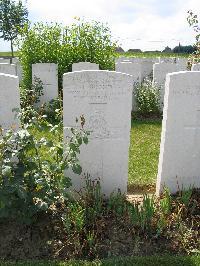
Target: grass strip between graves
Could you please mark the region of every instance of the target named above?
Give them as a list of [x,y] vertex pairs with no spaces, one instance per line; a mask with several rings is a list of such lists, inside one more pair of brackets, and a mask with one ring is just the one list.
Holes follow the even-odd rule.
[[156,178],[158,166],[159,150],[160,146],[161,126],[161,120],[151,120],[137,121],[132,120],[132,126],[130,139],[129,160],[129,186],[137,187],[148,186],[154,186],[156,182]]

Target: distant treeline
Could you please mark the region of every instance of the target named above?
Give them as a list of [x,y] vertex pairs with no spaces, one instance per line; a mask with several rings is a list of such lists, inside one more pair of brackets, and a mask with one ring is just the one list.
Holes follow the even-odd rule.
[[[167,46],[164,50],[160,51],[156,50],[154,51],[143,51],[140,49],[129,49],[126,53],[166,53],[185,54],[189,54],[193,53],[198,49],[194,46],[190,45],[184,46],[179,44],[179,45],[175,47],[172,50],[171,48]],[[126,52],[120,47],[119,47],[115,50],[119,53],[124,53]]]

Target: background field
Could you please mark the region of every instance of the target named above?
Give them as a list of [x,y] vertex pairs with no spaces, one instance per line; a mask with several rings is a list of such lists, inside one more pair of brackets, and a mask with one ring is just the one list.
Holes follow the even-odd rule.
[[[132,53],[127,52],[123,53],[116,53],[116,57],[140,57],[138,58],[143,57],[153,58],[158,57],[183,57],[187,58],[188,56],[188,54],[180,54],[170,53],[154,52],[148,52],[136,53]],[[0,57],[9,56],[11,56],[11,52],[7,51],[9,52],[0,52]],[[15,56],[18,56],[18,52],[14,52]]]

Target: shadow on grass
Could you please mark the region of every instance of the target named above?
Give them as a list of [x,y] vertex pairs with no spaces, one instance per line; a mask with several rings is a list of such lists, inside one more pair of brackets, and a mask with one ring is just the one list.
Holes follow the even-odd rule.
[[131,127],[135,127],[143,125],[161,125],[162,123],[162,119],[158,118],[160,119],[154,119],[150,118],[152,119],[147,119],[139,120],[132,118],[131,123]]

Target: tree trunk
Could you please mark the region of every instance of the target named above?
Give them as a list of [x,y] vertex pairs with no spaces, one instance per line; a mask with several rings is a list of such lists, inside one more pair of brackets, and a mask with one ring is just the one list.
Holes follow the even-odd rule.
[[11,63],[12,65],[12,60],[14,57],[13,44],[13,40],[11,38],[11,53],[12,51]]

